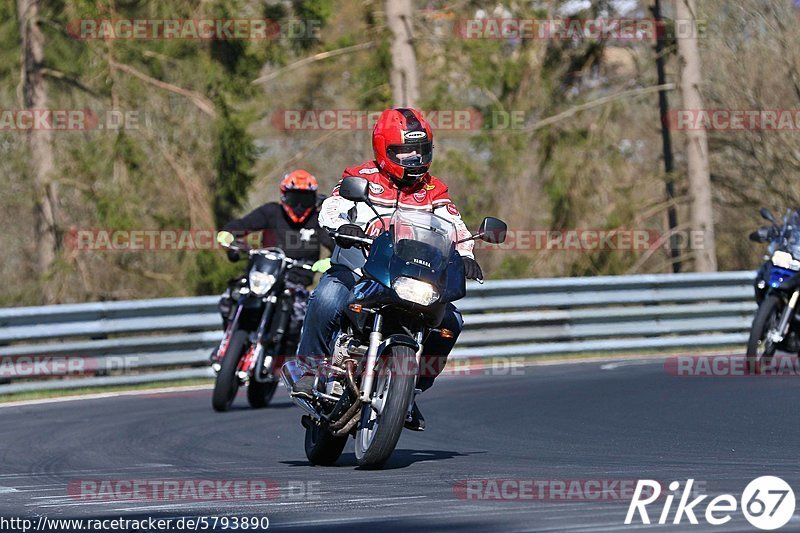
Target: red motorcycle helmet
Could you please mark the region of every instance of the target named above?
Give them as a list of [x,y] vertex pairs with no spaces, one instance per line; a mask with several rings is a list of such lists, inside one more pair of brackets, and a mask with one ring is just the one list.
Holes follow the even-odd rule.
[[299,169],[285,175],[280,185],[281,195],[281,204],[286,214],[293,223],[303,223],[311,214],[316,206],[318,183],[315,177],[305,170]]
[[386,109],[379,118],[374,129],[372,139],[374,154],[378,167],[395,182],[399,188],[411,187],[423,179],[428,173],[433,157],[433,136],[431,128],[420,111],[409,108]]

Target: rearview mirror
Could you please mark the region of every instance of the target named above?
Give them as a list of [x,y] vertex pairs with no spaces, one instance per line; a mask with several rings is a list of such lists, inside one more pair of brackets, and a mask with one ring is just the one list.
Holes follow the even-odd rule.
[[507,231],[507,224],[501,220],[493,217],[486,217],[483,221],[479,229],[478,233],[483,241],[494,244],[499,244],[505,242]]
[[771,239],[769,239],[770,228],[763,227],[753,232],[749,235],[749,240],[760,243],[767,242]]
[[761,217],[768,221],[772,222],[773,224],[777,223],[773,215],[769,209],[765,207],[761,207],[760,212]]
[[343,179],[339,187],[339,195],[348,200],[355,202],[368,202],[369,198],[368,194],[369,188],[369,184],[366,179],[358,177],[351,176]]

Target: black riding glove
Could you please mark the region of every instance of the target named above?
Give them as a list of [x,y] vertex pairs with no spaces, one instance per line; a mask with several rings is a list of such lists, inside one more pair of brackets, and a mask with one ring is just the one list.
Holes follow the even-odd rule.
[[[367,237],[364,231],[360,226],[353,224],[344,224],[336,230],[339,234],[355,237],[363,238]],[[355,241],[337,236],[335,239],[338,246],[346,249],[358,244]]]
[[467,257],[462,257],[463,262],[465,269],[465,275],[467,279],[479,280],[483,280],[483,274],[481,268],[478,263],[474,259]]
[[240,254],[238,250],[227,250],[227,256],[230,262],[238,262],[241,258]]

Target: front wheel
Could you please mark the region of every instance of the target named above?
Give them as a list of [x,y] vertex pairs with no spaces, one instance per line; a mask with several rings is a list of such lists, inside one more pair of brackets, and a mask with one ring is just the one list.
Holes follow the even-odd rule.
[[237,373],[240,359],[246,352],[246,348],[248,341],[248,333],[242,330],[238,330],[233,333],[227,349],[224,354],[221,367],[217,375],[214,389],[212,397],[212,406],[215,411],[222,412],[230,410],[238,391],[240,382]]
[[[276,375],[276,370],[282,366],[283,358],[271,357],[271,361],[268,372],[269,380],[265,382],[258,382],[254,375],[250,380],[247,391],[248,402],[252,408],[264,408],[269,404],[276,391],[278,384],[278,379]],[[260,372],[257,368],[253,372]]]
[[359,466],[367,468],[381,468],[393,453],[403,428],[408,407],[413,396],[416,379],[417,365],[415,352],[408,346],[393,346],[390,353],[380,358],[375,371],[376,376],[371,404],[363,405],[360,427],[356,434],[355,443],[355,455]]
[[251,381],[247,389],[247,394],[248,402],[252,408],[265,408],[271,400],[277,388],[277,381],[262,383]]
[[747,371],[751,374],[758,374],[769,366],[777,348],[774,342],[770,337],[777,329],[779,325],[783,308],[783,302],[781,298],[773,294],[763,300],[758,310],[754,320],[747,346]]

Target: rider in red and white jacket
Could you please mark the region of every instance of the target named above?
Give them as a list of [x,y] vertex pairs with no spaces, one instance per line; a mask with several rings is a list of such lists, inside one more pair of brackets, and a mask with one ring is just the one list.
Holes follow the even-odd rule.
[[[399,188],[395,185],[395,181],[380,171],[376,162],[372,161],[359,166],[346,169],[343,174],[343,178],[351,176],[363,177],[369,181],[369,197],[380,219],[366,203],[354,203],[338,195],[339,184],[334,188],[332,194],[322,205],[319,216],[320,227],[339,230],[343,225],[357,225],[366,235],[377,236],[387,227],[395,210],[399,208],[431,211],[443,218],[450,220],[455,226],[459,240],[469,237],[470,233],[463,221],[458,210],[449,197],[447,186],[437,178],[426,173],[424,177],[409,187]],[[342,265],[356,271],[363,265],[364,257],[360,250],[348,249],[348,243],[343,243],[333,251],[332,263]],[[474,263],[473,241],[467,241],[457,245],[457,251],[468,260],[465,264],[468,274],[474,274],[478,263]]]
[[[383,229],[382,218],[387,228],[394,211],[399,208],[431,211],[453,223],[459,240],[471,236],[449,196],[447,186],[429,173],[433,155],[433,132],[419,110],[404,108],[384,110],[375,127],[372,141],[375,160],[344,170],[343,177],[356,176],[368,179],[370,199],[380,218],[364,203],[354,203],[340,196],[338,184],[320,209],[319,220],[321,227],[352,236],[379,235]],[[333,340],[349,295],[365,262],[362,250],[352,247],[352,240],[339,239],[331,257],[332,267],[325,274],[311,296],[297,354],[311,360],[331,354]],[[447,339],[435,334],[424,342],[423,357],[437,359],[422,363],[420,368],[429,370],[420,376],[417,387],[424,391],[431,386],[436,376],[441,372],[463,326],[461,314],[449,303],[440,327],[453,331],[453,337]],[[457,250],[462,257],[467,278],[482,279],[482,272],[472,253],[473,240],[457,244]],[[312,399],[313,376],[306,376],[295,382],[292,395]],[[405,427],[419,431],[424,430],[425,422],[415,402]]]
[[[458,210],[449,197],[448,187],[437,178],[427,173],[420,180],[409,187],[399,188],[395,185],[395,181],[380,171],[376,162],[370,161],[359,166],[346,169],[341,177],[357,176],[369,180],[369,196],[373,206],[388,227],[389,220],[397,208],[432,211],[437,215],[451,221],[456,228],[459,240],[469,237],[471,234],[462,220]],[[322,205],[319,216],[320,226],[329,229],[337,229],[344,224],[355,224],[361,227],[367,235],[378,236],[383,230],[383,225],[366,203],[355,203],[338,196],[338,184],[333,190],[332,194]],[[457,251],[464,257],[474,258],[472,251],[475,241],[467,241],[457,245]]]

